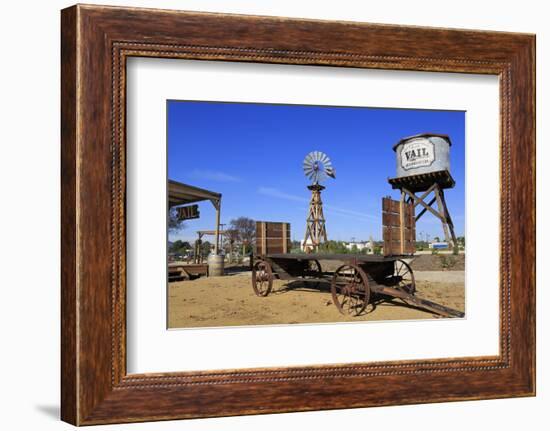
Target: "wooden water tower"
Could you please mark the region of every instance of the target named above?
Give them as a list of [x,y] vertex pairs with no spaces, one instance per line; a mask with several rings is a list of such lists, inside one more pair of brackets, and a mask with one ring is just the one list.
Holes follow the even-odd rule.
[[[449,153],[451,145],[451,139],[446,135],[425,133],[401,139],[392,149],[396,152],[397,170],[397,176],[388,180],[393,189],[398,189],[401,193],[401,202],[411,204],[415,212],[414,221],[418,221],[424,214],[430,213],[440,220],[447,244],[457,247],[457,243],[453,223],[445,199],[444,190],[455,187],[455,182],[450,173]],[[420,211],[416,213],[417,206]],[[432,206],[436,203],[436,209]]]

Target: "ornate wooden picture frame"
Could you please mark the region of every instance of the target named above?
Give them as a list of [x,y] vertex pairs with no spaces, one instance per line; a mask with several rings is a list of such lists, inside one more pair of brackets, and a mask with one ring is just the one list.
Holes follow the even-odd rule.
[[[77,5],[62,11],[61,45],[62,169],[62,384],[61,415],[64,421],[77,425],[376,406],[535,395],[535,39],[534,35],[307,20]],[[126,374],[126,276],[125,245],[126,139],[125,135],[126,61],[131,56],[185,59],[334,66],[357,68],[490,74],[500,77],[501,214],[500,219],[500,355],[494,356],[237,370],[143,374]]]

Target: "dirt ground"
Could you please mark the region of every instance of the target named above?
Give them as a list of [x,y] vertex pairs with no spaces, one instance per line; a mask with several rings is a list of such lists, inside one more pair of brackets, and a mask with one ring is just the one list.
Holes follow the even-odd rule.
[[440,253],[442,254],[424,254],[415,256],[412,260],[410,264],[414,271],[465,271],[465,254],[454,255]]
[[[329,283],[320,284],[275,280],[271,294],[266,297],[259,297],[254,294],[251,284],[251,272],[247,271],[219,277],[206,277],[191,281],[184,281],[169,283],[168,311],[170,328],[209,327],[280,324],[345,322],[388,320],[431,319],[440,317],[428,312],[413,308],[398,300],[379,298],[369,305],[363,315],[356,317],[345,316],[339,313],[332,301]],[[464,311],[464,271],[423,271],[415,270],[417,289],[417,296],[434,301],[457,310]]]

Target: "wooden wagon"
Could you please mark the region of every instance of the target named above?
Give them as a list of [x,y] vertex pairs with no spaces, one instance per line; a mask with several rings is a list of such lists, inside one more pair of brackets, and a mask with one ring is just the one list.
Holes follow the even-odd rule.
[[[298,280],[311,283],[330,283],[330,290],[334,304],[341,313],[356,316],[363,314],[367,306],[376,296],[383,297],[397,298],[412,306],[446,317],[464,317],[464,313],[416,296],[416,284],[413,271],[407,260],[414,252],[415,223],[413,206],[409,203],[383,198],[383,231],[385,255],[343,254],[321,254],[291,253],[290,223],[256,222],[256,253],[252,261],[252,286],[256,295],[266,297],[272,291],[274,278],[289,281]],[[327,271],[322,268],[321,261],[339,261],[339,266],[333,271]]]
[[[330,283],[330,287],[333,303],[341,313],[356,316],[362,315],[368,305],[375,296],[383,296],[400,299],[412,306],[420,308],[445,317],[464,317],[464,313],[416,296],[416,285],[413,271],[408,263],[404,260],[394,256],[390,257],[368,255],[332,254],[300,254],[283,253],[256,256],[252,272],[252,286],[257,296],[268,296],[272,289],[274,279],[278,279],[291,281],[296,280],[312,283]],[[323,271],[320,261],[330,260],[338,261],[342,264],[334,271]]]

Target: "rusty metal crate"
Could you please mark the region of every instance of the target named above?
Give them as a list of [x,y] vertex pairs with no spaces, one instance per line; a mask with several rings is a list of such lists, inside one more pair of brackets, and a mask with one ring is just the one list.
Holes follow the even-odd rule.
[[256,238],[255,253],[259,255],[275,253],[288,253],[291,249],[290,223],[282,222],[278,222],[256,221]]
[[384,252],[384,256],[405,255],[412,255],[415,251],[416,232],[415,223],[414,205],[409,202],[394,200],[388,197],[382,198],[382,218],[383,230]]

